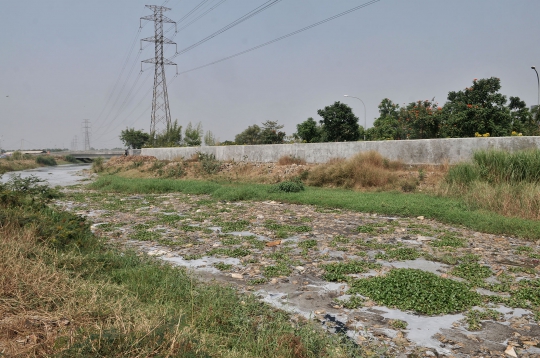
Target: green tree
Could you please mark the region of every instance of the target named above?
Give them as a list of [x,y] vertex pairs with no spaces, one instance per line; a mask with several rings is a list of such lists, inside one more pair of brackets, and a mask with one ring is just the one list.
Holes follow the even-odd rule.
[[359,137],[359,132],[358,117],[356,117],[349,106],[338,101],[333,104],[334,105],[327,106],[323,109],[320,109],[316,112],[323,118],[320,122],[323,126],[327,141],[335,142],[344,141],[356,141]]
[[514,97],[510,96],[509,99],[509,104],[508,106],[512,120],[512,131],[517,133],[521,133],[524,135],[538,135],[539,133],[538,123],[535,120],[534,114],[530,111],[525,102],[518,97]]
[[379,117],[374,122],[374,126],[366,130],[366,138],[372,140],[384,140],[401,139],[401,134],[399,118],[400,114],[400,107],[398,104],[394,104],[390,99],[386,98],[381,101],[378,107],[379,109]]
[[147,144],[150,138],[150,135],[142,130],[136,130],[133,128],[127,128],[127,126],[125,130],[121,131],[120,138],[123,143],[127,147],[134,149],[138,149],[142,148],[146,144]]
[[261,139],[261,129],[257,124],[250,126],[245,130],[239,134],[235,136],[235,143],[241,145],[248,145],[259,144]]
[[473,80],[473,85],[464,90],[455,92],[451,91],[448,95],[448,101],[443,108],[443,114],[445,118],[445,122],[442,127],[442,131],[443,135],[451,137],[472,137],[477,133],[483,134],[488,133],[492,136],[505,136],[510,135],[512,126],[512,119],[509,108],[505,106],[507,97],[499,93],[501,86],[499,78],[492,77],[487,79]]
[[203,132],[202,125],[200,122],[195,126],[193,126],[190,121],[185,129],[184,138],[184,143],[188,146],[192,147],[193,146],[200,146],[202,143],[202,138]]
[[281,125],[278,125],[277,121],[266,121],[262,123],[262,129],[260,133],[259,144],[283,144],[286,133],[280,130],[285,126]]
[[209,146],[213,146],[217,145],[217,142],[213,134],[209,129],[205,134],[204,137],[204,141],[205,145]]
[[433,98],[430,102],[429,100],[411,102],[406,108],[402,108],[399,114],[399,119],[401,131],[401,139],[421,139],[436,138],[440,136],[440,130],[442,118],[442,108],[438,107],[438,105]]
[[178,147],[182,145],[182,126],[179,126],[176,119],[173,124],[168,124],[165,131],[161,133],[154,133],[152,143],[152,147]]
[[295,137],[300,139],[305,142],[310,143],[314,143],[323,141],[322,134],[322,127],[310,116],[307,120],[297,125],[297,131],[294,135]]

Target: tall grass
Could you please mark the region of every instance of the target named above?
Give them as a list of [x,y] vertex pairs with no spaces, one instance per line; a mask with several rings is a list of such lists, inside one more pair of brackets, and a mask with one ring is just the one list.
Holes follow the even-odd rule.
[[514,216],[536,220],[540,220],[540,150],[528,150],[511,153],[498,150],[488,150],[474,153],[472,162],[458,164],[450,168],[446,177],[446,184],[441,186],[440,193],[444,195],[458,196],[473,206],[490,210],[508,216]]
[[305,165],[306,163],[306,161],[304,159],[289,155],[287,155],[280,157],[278,160],[278,165],[290,165],[294,164],[299,165]]
[[383,157],[378,152],[370,151],[371,152],[360,153],[349,159],[334,159],[325,164],[319,165],[310,171],[307,180],[307,185],[320,186],[326,186],[350,188],[373,188],[371,187],[384,188],[392,187],[399,181],[399,177],[394,171],[401,169],[402,165],[399,161],[391,161]]

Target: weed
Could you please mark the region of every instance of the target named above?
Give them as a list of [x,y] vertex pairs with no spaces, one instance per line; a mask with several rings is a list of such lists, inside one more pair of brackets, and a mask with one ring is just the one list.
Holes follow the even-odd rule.
[[385,276],[373,277],[357,280],[352,283],[348,293],[352,294],[357,293],[369,297],[378,303],[391,307],[396,307],[402,310],[411,310],[421,314],[432,315],[460,312],[481,303],[481,297],[478,293],[471,291],[467,284],[443,278],[431,273],[415,269],[393,269]]
[[248,285],[259,285],[264,284],[269,281],[265,278],[256,278],[248,281]]
[[494,274],[488,266],[483,266],[476,262],[465,262],[467,263],[462,263],[453,268],[451,272],[452,275],[463,278],[467,280],[473,284],[478,285],[482,283],[484,279],[489,277]]
[[347,279],[346,275],[350,274],[354,274],[366,272],[371,269],[377,269],[381,267],[381,264],[372,263],[365,261],[348,261],[350,262],[338,263],[332,263],[323,265],[325,272],[322,277],[328,281],[346,281]]
[[200,254],[185,254],[187,255],[183,255],[183,259],[188,261],[201,259],[204,256]]
[[430,242],[430,245],[436,247],[465,247],[467,246],[467,242],[465,239],[446,234],[441,236],[436,240]]
[[200,162],[201,169],[207,174],[214,174],[218,172],[220,170],[221,164],[219,161],[217,161],[214,154],[208,154],[200,152],[197,152],[199,162]]
[[476,331],[481,330],[482,326],[480,321],[485,320],[494,320],[496,321],[502,318],[503,314],[499,312],[492,309],[488,309],[484,311],[480,311],[475,309],[472,309],[465,314],[466,317],[465,320],[468,325],[467,329],[470,331]]
[[145,231],[137,231],[134,233],[130,235],[130,238],[134,240],[143,241],[154,241],[158,240],[161,236],[161,234],[157,232],[148,231],[144,230]]
[[249,221],[245,220],[238,220],[234,221],[228,222],[215,223],[220,226],[221,226],[222,230],[222,232],[235,232],[242,231],[246,230],[249,226],[250,225]]
[[519,246],[515,249],[518,254],[528,253],[533,252],[533,248],[528,246]]
[[288,265],[284,263],[280,263],[272,266],[268,266],[264,267],[263,272],[264,270],[264,276],[269,277],[289,276],[292,271],[288,266]]
[[306,251],[312,248],[317,247],[317,240],[313,239],[309,239],[311,240],[305,240],[298,243],[298,246]]
[[237,258],[247,256],[251,254],[251,252],[249,249],[241,248],[236,248],[232,249],[226,248],[215,248],[207,252],[207,255],[212,256],[220,256],[233,257]]
[[376,259],[389,260],[414,260],[421,256],[421,255],[416,249],[412,248],[393,248],[388,250],[384,253],[378,253],[375,257]]
[[357,295],[352,295],[348,300],[344,301],[336,299],[335,302],[340,305],[343,305],[344,308],[351,309],[355,309],[363,306],[365,301],[365,299]]
[[214,266],[215,267],[219,270],[222,271],[226,271],[230,270],[233,266],[232,264],[227,264],[220,262],[219,263],[215,263]]
[[402,320],[396,319],[397,320],[393,320],[390,322],[390,326],[395,329],[403,330],[407,328],[408,324],[408,323]]

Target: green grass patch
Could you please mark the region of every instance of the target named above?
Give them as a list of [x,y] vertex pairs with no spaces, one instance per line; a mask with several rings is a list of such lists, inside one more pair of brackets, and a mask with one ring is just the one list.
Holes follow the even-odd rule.
[[250,225],[249,221],[245,220],[239,220],[235,221],[227,222],[216,223],[214,224],[221,226],[222,230],[222,232],[235,232],[242,231],[246,230],[249,226]]
[[492,309],[488,309],[483,311],[473,309],[468,312],[464,315],[466,316],[465,320],[468,326],[467,329],[470,331],[477,331],[482,329],[481,321],[486,320],[491,320],[495,321],[500,320],[503,316],[503,314],[499,312]]
[[136,231],[130,235],[130,239],[141,241],[156,241],[161,238],[161,234],[157,232],[148,231],[144,230],[139,230],[141,231]]
[[222,271],[226,271],[230,270],[233,266],[232,264],[227,264],[220,262],[219,263],[215,263],[214,266],[215,267],[219,270]]
[[430,245],[436,247],[467,247],[467,241],[466,239],[447,234],[441,236],[436,240],[430,242]]
[[327,264],[322,266],[325,271],[322,277],[328,281],[347,281],[346,275],[350,274],[354,274],[366,272],[372,269],[377,269],[381,267],[381,265],[376,263],[372,263],[365,261],[348,261],[350,262],[337,263],[333,263]]
[[430,315],[444,314],[462,312],[473,306],[481,304],[481,297],[478,293],[471,291],[468,285],[453,280],[442,278],[432,273],[414,269],[393,269],[386,276],[369,278],[356,280],[351,284],[351,288],[348,292],[352,294],[359,294],[369,297],[379,304],[404,310],[410,310],[421,314]]
[[375,257],[376,259],[389,260],[414,260],[420,257],[421,253],[417,250],[413,248],[399,247],[401,248],[394,248],[386,250],[385,253],[378,253]]
[[269,277],[289,276],[292,271],[287,264],[282,262],[276,265],[265,266],[263,270],[264,276]]

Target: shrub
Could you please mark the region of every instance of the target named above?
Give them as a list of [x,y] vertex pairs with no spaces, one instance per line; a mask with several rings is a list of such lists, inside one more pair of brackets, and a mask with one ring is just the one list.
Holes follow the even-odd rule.
[[56,166],[57,164],[56,160],[53,157],[49,156],[40,156],[36,157],[36,163],[41,165],[50,166]]
[[66,155],[64,158],[65,161],[72,163],[77,163],[78,161],[74,156],[70,155]]
[[221,166],[221,162],[217,161],[214,154],[208,154],[200,152],[198,152],[197,155],[198,160],[203,171],[208,174],[214,174],[218,172]]
[[92,170],[94,173],[98,173],[103,171],[104,169],[104,159],[101,157],[97,157],[99,158],[95,158],[92,163]]
[[305,190],[304,184],[302,182],[298,181],[285,181],[280,183],[279,183],[272,186],[269,190],[269,192],[284,192],[288,193],[295,192],[299,192]]
[[307,185],[320,186],[329,186],[351,188],[359,188],[382,187],[396,184],[400,178],[393,172],[402,168],[402,164],[398,161],[391,161],[383,157],[378,153],[373,151],[363,153],[359,153],[350,159],[335,159],[331,160],[325,164],[319,165],[309,172],[307,180]]

